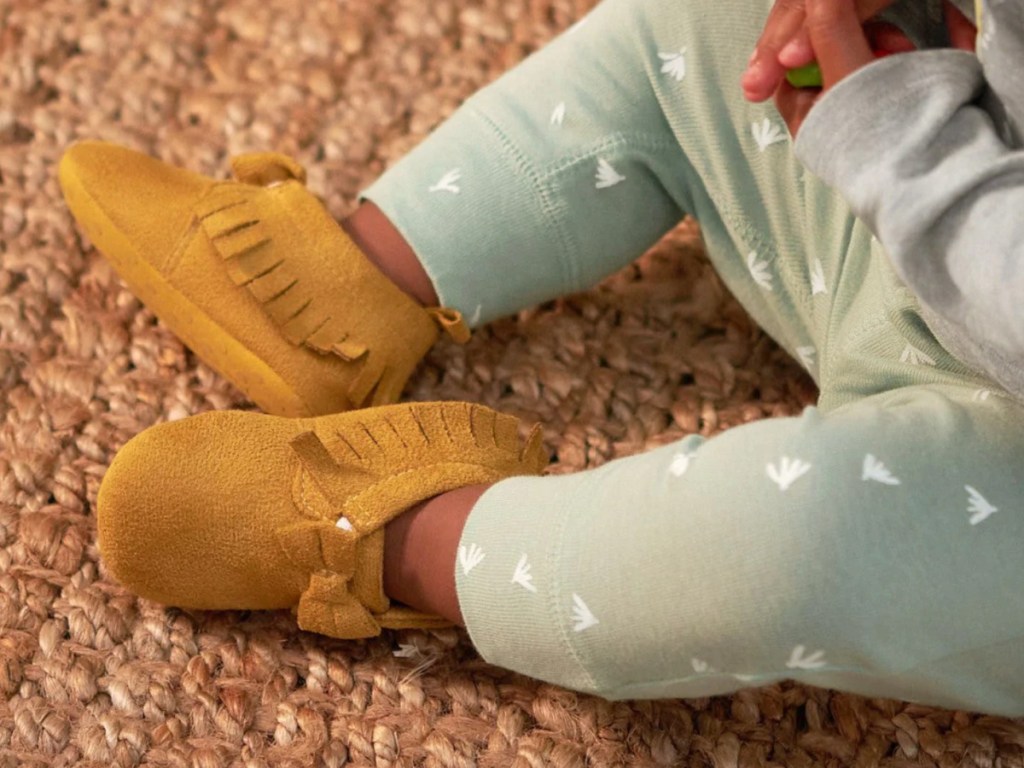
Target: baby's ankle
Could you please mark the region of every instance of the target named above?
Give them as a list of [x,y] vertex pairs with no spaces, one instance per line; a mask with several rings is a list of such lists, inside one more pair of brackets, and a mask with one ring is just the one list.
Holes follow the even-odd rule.
[[370,202],[365,202],[353,213],[341,222],[342,227],[373,264],[398,287],[423,306],[429,307],[438,306],[438,298],[432,283],[411,247],[378,207]]
[[384,591],[390,598],[417,610],[438,615],[464,626],[455,586],[455,567],[459,541],[467,518],[476,502],[489,486],[477,485],[462,488],[434,497],[411,508],[390,522],[385,531],[384,568]]

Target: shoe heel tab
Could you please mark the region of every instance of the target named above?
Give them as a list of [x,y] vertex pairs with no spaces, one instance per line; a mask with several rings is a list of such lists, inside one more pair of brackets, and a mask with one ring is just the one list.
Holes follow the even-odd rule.
[[471,336],[471,332],[462,314],[458,310],[442,307],[430,307],[425,310],[431,318],[437,323],[440,328],[457,343],[464,344],[468,342]]
[[257,186],[267,186],[276,182],[296,180],[305,185],[307,176],[304,167],[292,158],[280,153],[272,152],[259,152],[239,155],[231,159],[232,173],[238,181]]

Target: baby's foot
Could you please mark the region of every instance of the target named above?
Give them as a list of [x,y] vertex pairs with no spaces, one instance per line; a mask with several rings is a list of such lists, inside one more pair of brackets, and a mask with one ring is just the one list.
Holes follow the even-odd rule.
[[264,410],[277,415],[309,416],[395,402],[414,368],[439,335],[439,326],[462,340],[469,334],[456,311],[424,308],[397,287],[372,264],[316,198],[304,188],[304,170],[290,158],[272,153],[243,154],[232,162],[237,181],[218,181],[176,168],[131,150],[102,142],[82,142],[68,150],[60,165],[60,181],[70,209],[92,242],[106,256],[136,295],[183,341]]
[[373,637],[383,628],[434,627],[450,624],[445,619],[392,605],[381,587],[386,524],[408,508],[452,489],[495,482],[509,476],[540,474],[546,462],[537,427],[523,445],[516,418],[466,403],[410,403],[369,409],[313,419],[290,419],[239,411],[214,412],[151,427],[122,447],[104,478],[97,501],[99,545],[105,563],[115,577],[141,596],[166,604],[203,609],[296,609],[301,628],[343,638]]

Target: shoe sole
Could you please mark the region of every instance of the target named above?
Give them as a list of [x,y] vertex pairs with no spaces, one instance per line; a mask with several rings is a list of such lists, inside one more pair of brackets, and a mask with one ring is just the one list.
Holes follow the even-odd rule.
[[93,244],[107,259],[136,296],[156,314],[163,323],[205,362],[230,381],[263,410],[274,415],[288,417],[308,417],[314,415],[296,391],[264,361],[248,349],[199,307],[178,291],[158,272],[143,259],[128,239],[106,215],[75,174],[62,166],[58,175],[68,207]]

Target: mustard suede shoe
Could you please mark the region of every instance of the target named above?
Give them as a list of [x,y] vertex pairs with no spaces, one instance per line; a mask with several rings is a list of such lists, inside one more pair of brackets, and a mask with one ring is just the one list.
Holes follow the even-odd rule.
[[424,309],[396,286],[371,263],[313,194],[304,188],[305,172],[293,159],[274,153],[245,154],[231,161],[236,181],[217,181],[174,167],[124,147],[93,141],[74,144],[60,161],[59,178],[68,206],[84,231],[133,291],[187,345],[264,410],[281,416],[313,416],[397,401],[409,376],[443,329],[459,341],[468,340],[468,329],[457,312],[438,308]]
[[296,609],[299,627],[342,639],[377,636],[382,628],[441,627],[451,623],[390,602],[382,590],[385,524],[413,505],[445,491],[517,475],[540,474],[547,462],[536,426],[524,444],[518,436],[518,419],[475,405],[460,403],[411,403],[369,409],[313,419],[290,419],[239,411],[212,412],[150,428],[128,442],[117,455],[102,481],[98,499],[99,548],[107,569],[128,588],[146,598],[165,604],[198,609]]

